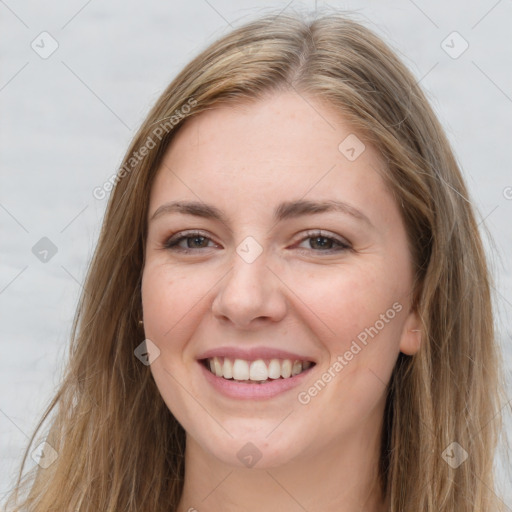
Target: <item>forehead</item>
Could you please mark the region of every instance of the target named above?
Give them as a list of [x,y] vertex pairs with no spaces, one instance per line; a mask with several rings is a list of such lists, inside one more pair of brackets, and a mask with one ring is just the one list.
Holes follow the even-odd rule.
[[324,103],[291,92],[271,95],[264,99],[241,105],[230,105],[214,108],[188,120],[176,135],[166,153],[156,177],[151,194],[150,216],[162,202],[172,199],[191,199],[209,202],[217,202],[225,208],[244,209],[253,208],[258,204],[268,207],[281,201],[300,198],[341,200],[356,205],[361,205],[380,201],[389,204],[392,200],[382,178],[383,164],[376,150],[361,139],[338,112]]
[[[340,144],[349,135],[353,135],[352,140],[356,143],[358,152],[363,148],[362,143],[357,143],[353,130],[330,105],[294,92],[281,92],[269,95],[263,99],[247,103],[218,106],[189,119],[177,134],[168,151],[172,156],[173,161],[201,162],[203,158],[207,157],[211,167],[219,168],[231,162],[272,159],[276,165],[290,163],[295,166],[300,159],[306,157],[306,164],[313,160],[323,161],[330,159],[333,163],[340,155]],[[261,170],[268,170],[268,165]]]

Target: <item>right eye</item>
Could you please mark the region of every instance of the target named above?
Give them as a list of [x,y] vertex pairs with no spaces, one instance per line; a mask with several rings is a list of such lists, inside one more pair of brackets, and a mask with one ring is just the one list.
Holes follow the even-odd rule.
[[182,232],[172,235],[164,244],[164,248],[169,250],[187,253],[200,249],[208,248],[208,241],[212,240],[200,231],[192,231],[190,232]]

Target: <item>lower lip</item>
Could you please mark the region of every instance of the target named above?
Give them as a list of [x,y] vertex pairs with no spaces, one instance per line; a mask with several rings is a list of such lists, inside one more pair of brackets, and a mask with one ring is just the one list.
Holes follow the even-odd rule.
[[207,381],[219,392],[227,397],[239,399],[266,399],[274,397],[287,391],[299,385],[313,368],[312,367],[295,376],[285,379],[277,379],[261,384],[253,383],[255,384],[241,382],[234,380],[230,380],[218,377],[211,372],[200,362],[198,362]]

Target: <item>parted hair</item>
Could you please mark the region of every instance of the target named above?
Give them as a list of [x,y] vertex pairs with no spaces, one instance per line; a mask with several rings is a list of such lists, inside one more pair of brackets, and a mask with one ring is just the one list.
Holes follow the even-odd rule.
[[[415,273],[413,304],[421,320],[422,346],[415,356],[400,355],[388,386],[380,462],[380,480],[393,512],[492,512],[500,510],[493,480],[493,463],[500,431],[500,378],[498,348],[495,338],[490,275],[473,208],[459,167],[442,128],[414,76],[380,37],[345,13],[331,12],[308,16],[301,14],[268,14],[239,27],[212,43],[186,66],[161,95],[136,134],[126,154],[108,202],[98,243],[89,267],[73,324],[69,354],[61,384],[34,432],[6,510],[19,511],[169,512],[177,509],[183,487],[185,433],[161,397],[149,369],[133,355],[145,335],[137,322],[142,316],[141,279],[144,266],[148,205],[151,186],[165,151],[187,119],[213,107],[255,101],[274,91],[289,91],[327,103],[379,151],[385,166],[385,178],[405,222]],[[24,474],[23,469],[31,450],[41,439],[41,432],[59,456],[46,470],[38,466]],[[468,454],[467,460],[456,469],[447,463],[443,454],[456,441]]]

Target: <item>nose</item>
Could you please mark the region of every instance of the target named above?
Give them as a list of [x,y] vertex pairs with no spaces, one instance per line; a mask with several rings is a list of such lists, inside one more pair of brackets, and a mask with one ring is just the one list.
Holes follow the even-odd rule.
[[234,326],[244,329],[250,328],[264,322],[279,322],[286,314],[287,306],[283,283],[279,278],[276,272],[267,266],[267,260],[264,252],[254,261],[249,263],[234,252],[232,269],[227,273],[221,281],[216,295],[212,304],[212,312],[216,318],[224,322],[229,322]]

